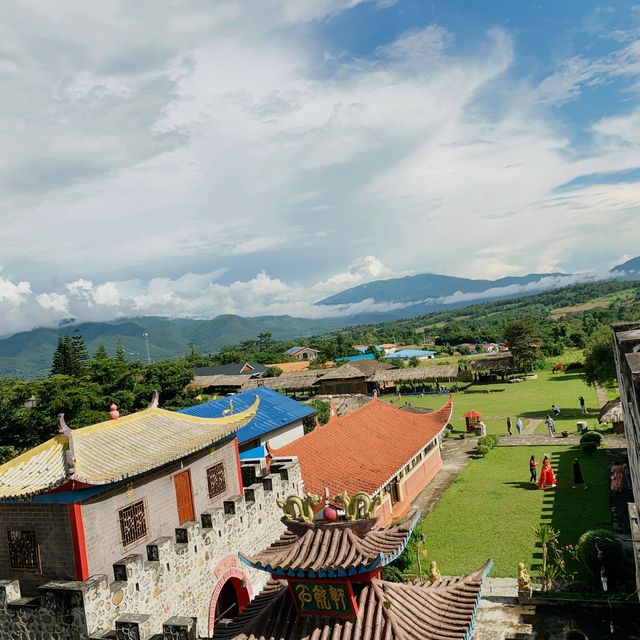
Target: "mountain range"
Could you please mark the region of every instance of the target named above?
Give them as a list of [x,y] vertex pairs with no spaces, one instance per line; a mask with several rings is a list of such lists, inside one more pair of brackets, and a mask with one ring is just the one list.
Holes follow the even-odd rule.
[[[58,328],[39,328],[0,339],[0,376],[36,377],[47,374],[59,334],[70,333],[77,327],[85,338],[90,353],[102,342],[111,354],[120,340],[131,359],[147,360],[147,337],[150,357],[154,361],[182,356],[189,352],[192,342],[200,353],[215,352],[224,346],[255,338],[262,332],[269,332],[279,341],[326,333],[351,325],[381,322],[424,315],[429,313],[486,301],[518,297],[568,285],[589,278],[556,273],[548,273],[502,278],[495,280],[461,278],[436,274],[425,274],[375,281],[348,289],[319,301],[317,305],[326,309],[326,319],[308,319],[285,316],[242,317],[237,315],[222,315],[209,319],[175,319],[153,316],[77,324],[70,322]],[[640,273],[640,256],[610,269],[611,278],[637,278]],[[349,305],[357,305],[358,313],[349,314]],[[342,315],[336,317],[338,309]]]

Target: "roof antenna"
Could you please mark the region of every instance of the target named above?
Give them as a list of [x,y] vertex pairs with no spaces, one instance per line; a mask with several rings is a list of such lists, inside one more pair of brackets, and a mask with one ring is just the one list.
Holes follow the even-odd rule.
[[159,394],[158,390],[153,390],[152,397],[147,409],[155,409],[159,407]]
[[67,449],[65,452],[65,458],[67,465],[69,476],[72,477],[75,473],[75,457],[73,440],[72,431],[65,421],[64,417],[64,413],[59,413],[57,417],[58,433],[66,437],[67,439]]

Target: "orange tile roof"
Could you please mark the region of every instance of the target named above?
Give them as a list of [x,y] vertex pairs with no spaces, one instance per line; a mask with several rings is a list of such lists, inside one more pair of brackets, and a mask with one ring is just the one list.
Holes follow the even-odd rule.
[[376,399],[353,412],[342,417],[332,416],[328,422],[303,437],[276,450],[269,450],[275,456],[298,456],[304,483],[305,491],[323,495],[327,486],[332,496],[345,490],[351,495],[362,490],[372,495],[382,488],[426,445],[443,430],[452,415],[452,397],[440,410],[429,414],[419,414],[408,412]]

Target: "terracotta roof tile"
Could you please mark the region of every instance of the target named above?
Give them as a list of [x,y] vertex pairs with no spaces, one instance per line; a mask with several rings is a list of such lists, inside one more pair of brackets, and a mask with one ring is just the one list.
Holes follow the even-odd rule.
[[252,556],[239,555],[244,562],[257,569],[284,576],[331,577],[351,575],[370,571],[379,566],[383,566],[397,557],[405,547],[420,513],[414,510],[411,516],[399,523],[380,529],[373,528],[376,519],[365,519],[332,523],[307,523],[286,521],[287,529],[279,539],[266,549]]
[[424,447],[444,429],[452,414],[452,398],[441,409],[429,414],[413,414],[376,399],[344,417],[331,417],[328,423],[291,443],[271,452],[275,456],[298,457],[306,491],[322,495],[326,486],[332,495],[345,491],[352,495],[360,491],[372,494],[378,491]]
[[227,625],[221,625],[214,630],[215,640],[322,640],[331,638],[342,640],[461,640],[470,638],[484,580],[491,566],[490,560],[481,569],[467,576],[442,580],[432,585],[395,583],[374,579],[371,583],[363,585],[357,596],[358,618],[354,621],[317,615],[298,615],[285,580],[270,580],[262,591],[247,607],[242,614]]

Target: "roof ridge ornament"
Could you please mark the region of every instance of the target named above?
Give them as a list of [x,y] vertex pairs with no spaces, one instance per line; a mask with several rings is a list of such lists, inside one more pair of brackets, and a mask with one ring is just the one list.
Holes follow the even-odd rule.
[[67,439],[67,448],[65,452],[65,459],[67,466],[69,477],[73,478],[75,474],[75,455],[72,430],[66,423],[64,417],[64,413],[59,413],[57,417],[58,433],[66,437]]
[[148,409],[155,409],[159,408],[159,391],[157,390],[153,390],[151,400],[147,408]]

